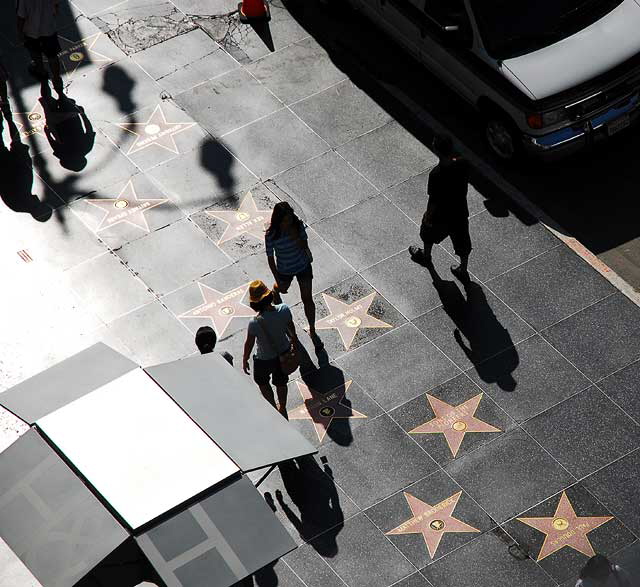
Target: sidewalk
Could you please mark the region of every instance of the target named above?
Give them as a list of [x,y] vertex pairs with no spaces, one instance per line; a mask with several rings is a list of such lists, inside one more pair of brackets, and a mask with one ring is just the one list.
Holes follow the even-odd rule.
[[[96,136],[83,153],[60,159],[51,151],[38,111],[38,87],[26,85],[12,95],[14,120],[34,162],[33,192],[49,207],[8,201],[0,208],[3,327],[0,336],[0,391],[100,340],[145,366],[186,357],[195,351],[193,336],[199,325],[214,325],[219,335],[218,349],[231,352],[239,369],[247,321],[247,284],[256,277],[272,283],[259,230],[276,201],[288,199],[307,224],[314,261],[314,293],[325,350],[316,354],[307,335],[300,336],[308,353],[302,375],[289,385],[290,422],[320,447],[317,459],[276,470],[259,487],[300,547],[255,579],[257,585],[379,587],[545,587],[573,583],[592,548],[630,566],[637,565],[640,530],[638,471],[640,467],[640,309],[533,218],[506,199],[470,189],[473,285],[463,288],[448,271],[455,261],[449,240],[433,249],[438,280],[410,260],[406,247],[416,243],[429,171],[437,157],[347,77],[280,2],[273,2],[270,29],[276,51],[271,53],[252,28],[237,24],[235,15],[213,18],[238,6],[232,0],[127,0],[110,8],[110,0],[77,0],[64,43],[69,97],[82,106]],[[0,449],[23,430],[8,414],[0,414]],[[1,42],[16,79],[24,79],[22,51],[9,46],[10,37]],[[295,284],[287,297],[301,332],[306,322]],[[25,575],[15,587],[35,586]]]

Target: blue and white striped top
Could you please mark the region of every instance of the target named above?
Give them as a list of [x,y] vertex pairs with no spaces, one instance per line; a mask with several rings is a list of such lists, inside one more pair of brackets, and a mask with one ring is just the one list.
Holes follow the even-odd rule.
[[[265,238],[266,253],[268,257],[273,257],[275,252],[276,264],[277,271],[284,275],[294,275],[299,273],[307,268],[310,262],[306,252],[301,248],[296,240],[292,239],[287,234],[280,234],[279,238],[273,239],[267,231]],[[300,227],[300,239],[306,242],[308,238],[304,226]]]

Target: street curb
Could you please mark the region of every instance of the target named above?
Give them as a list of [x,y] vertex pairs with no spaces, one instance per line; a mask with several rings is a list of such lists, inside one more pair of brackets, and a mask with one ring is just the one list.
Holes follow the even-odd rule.
[[425,125],[437,134],[448,134],[456,139],[457,147],[460,152],[486,179],[523,209],[536,219],[549,231],[560,240],[634,303],[640,307],[640,292],[628,283],[619,275],[579,241],[570,235],[568,231],[554,221],[542,210],[528,199],[525,194],[501,176],[472,150],[463,143],[446,127],[421,109],[420,105],[397,88],[381,81],[377,81],[384,90],[405,106],[419,122]]

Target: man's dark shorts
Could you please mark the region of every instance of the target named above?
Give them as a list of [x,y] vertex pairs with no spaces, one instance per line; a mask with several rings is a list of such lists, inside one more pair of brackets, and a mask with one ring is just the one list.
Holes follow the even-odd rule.
[[24,45],[31,55],[43,54],[49,58],[53,58],[57,57],[61,50],[57,34],[54,34],[49,36],[35,38],[29,37],[25,35],[24,40]]
[[263,360],[254,357],[254,361],[253,378],[257,385],[265,385],[269,384],[269,380],[271,376],[272,384],[278,387],[287,385],[289,378],[282,370],[279,357],[273,359]]
[[286,275],[278,272],[278,280],[282,287],[282,291],[287,291],[292,282],[294,278],[297,278],[298,283],[302,283],[306,281],[312,280],[313,276],[312,265],[310,262],[309,264],[305,269],[298,273],[293,275]]
[[468,218],[450,225],[428,225],[423,223],[421,227],[420,234],[421,239],[426,243],[437,244],[441,242],[448,236],[451,238],[456,256],[467,256],[471,253],[472,247],[469,231]]

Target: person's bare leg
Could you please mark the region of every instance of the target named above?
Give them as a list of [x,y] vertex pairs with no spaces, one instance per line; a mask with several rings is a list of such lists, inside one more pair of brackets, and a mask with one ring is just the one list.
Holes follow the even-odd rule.
[[263,385],[259,385],[259,388],[263,396],[273,407],[277,409],[274,396],[273,390],[270,384],[268,383]]
[[312,294],[312,278],[299,283],[302,302],[303,302],[304,311],[309,325],[309,333],[310,337],[315,338],[316,336],[315,325],[316,309]]
[[51,70],[53,86],[60,99],[64,96],[63,91],[63,82],[61,77],[60,64],[57,55],[53,57],[48,57],[49,66]]
[[288,388],[285,384],[284,386],[276,386],[276,390],[278,401],[279,406],[278,410],[288,421],[287,407],[286,409],[287,404]]

